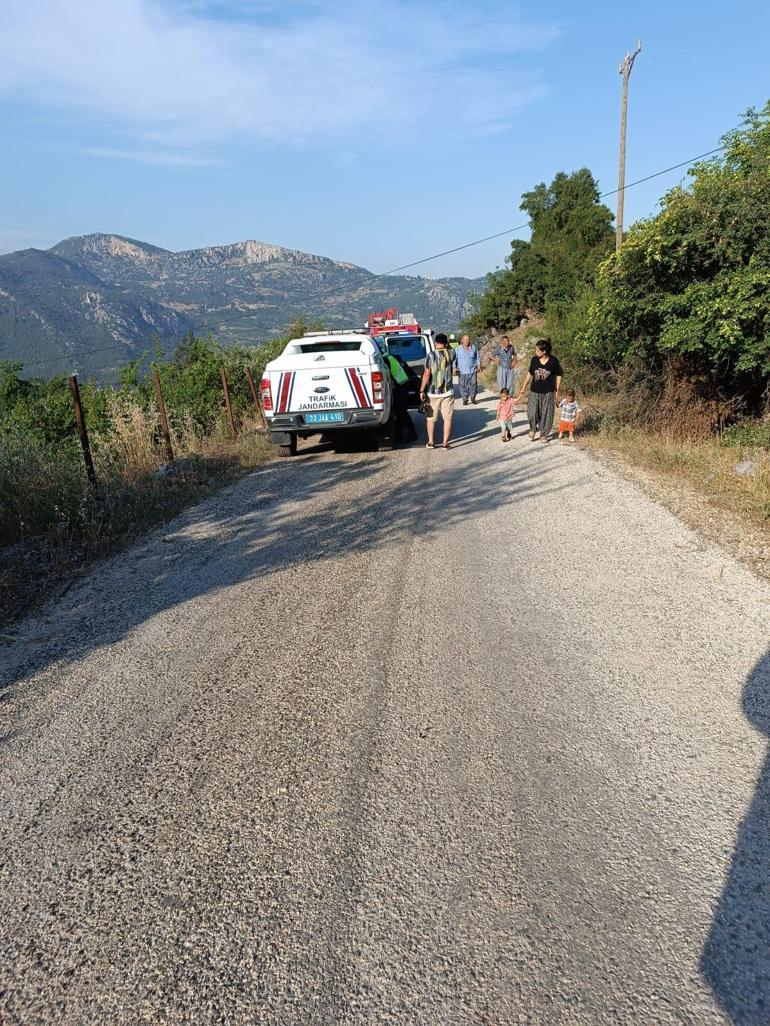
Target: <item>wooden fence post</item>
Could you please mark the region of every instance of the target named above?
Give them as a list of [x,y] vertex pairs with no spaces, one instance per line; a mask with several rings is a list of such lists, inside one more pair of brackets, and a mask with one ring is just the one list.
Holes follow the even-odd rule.
[[155,386],[160,416],[161,426],[164,437],[167,460],[170,464],[174,458],[169,426],[160,378],[156,368],[153,364],[152,370],[152,374]]
[[77,374],[71,374],[69,378],[69,385],[72,396],[77,427],[87,475],[89,481],[93,489],[97,492],[97,482],[88,436],[85,418],[81,403]]
[[221,367],[221,377],[228,422],[232,439],[236,441],[237,434],[233,416],[232,408],[226,372],[225,368]]
[[253,377],[250,367],[245,367],[245,375],[247,379],[254,404],[256,409],[259,422],[262,430],[267,431],[267,425],[257,389]]

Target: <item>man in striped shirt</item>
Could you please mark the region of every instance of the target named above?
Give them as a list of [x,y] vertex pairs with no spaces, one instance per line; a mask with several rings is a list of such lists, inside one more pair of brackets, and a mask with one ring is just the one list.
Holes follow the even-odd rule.
[[427,419],[428,448],[434,448],[434,436],[436,424],[440,413],[443,420],[443,431],[444,435],[442,447],[448,450],[451,431],[454,402],[454,387],[453,380],[456,361],[454,350],[449,348],[446,334],[438,333],[435,337],[435,351],[428,354],[422,379],[420,397],[423,402],[428,401],[430,406],[430,412]]

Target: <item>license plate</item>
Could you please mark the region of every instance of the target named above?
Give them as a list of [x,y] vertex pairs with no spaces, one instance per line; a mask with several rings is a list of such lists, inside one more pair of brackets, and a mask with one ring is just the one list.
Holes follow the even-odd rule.
[[305,414],[304,418],[306,424],[340,423],[345,421],[345,414],[341,411],[329,411],[323,412]]

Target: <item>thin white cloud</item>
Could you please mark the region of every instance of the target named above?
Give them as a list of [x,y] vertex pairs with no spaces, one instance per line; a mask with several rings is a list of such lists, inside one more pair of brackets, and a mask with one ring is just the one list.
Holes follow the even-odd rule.
[[221,161],[214,157],[195,154],[184,150],[140,149],[130,149],[99,147],[90,147],[82,151],[88,155],[108,159],[113,159],[173,167],[213,167],[221,165]]
[[528,23],[502,5],[410,0],[342,0],[334,5],[288,0],[282,6],[273,3],[179,0],[0,0],[3,34],[0,92],[51,109],[93,118],[92,130],[131,140],[127,145],[98,146],[99,154],[171,164],[177,150],[191,161],[206,160],[206,151],[227,142],[336,143],[345,136],[356,135],[384,146],[404,143],[403,131],[418,133],[488,131],[507,123],[516,109],[545,91],[538,73],[516,68],[521,53],[541,50],[557,35],[554,26]]

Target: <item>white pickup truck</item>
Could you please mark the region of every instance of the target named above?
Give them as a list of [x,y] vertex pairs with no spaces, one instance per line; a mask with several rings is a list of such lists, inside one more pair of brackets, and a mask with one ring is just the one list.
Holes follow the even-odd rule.
[[378,344],[370,335],[357,331],[308,333],[289,342],[281,355],[266,365],[260,388],[262,405],[271,439],[284,457],[296,455],[297,440],[314,434],[365,430],[373,433],[380,449],[394,448],[391,379]]

